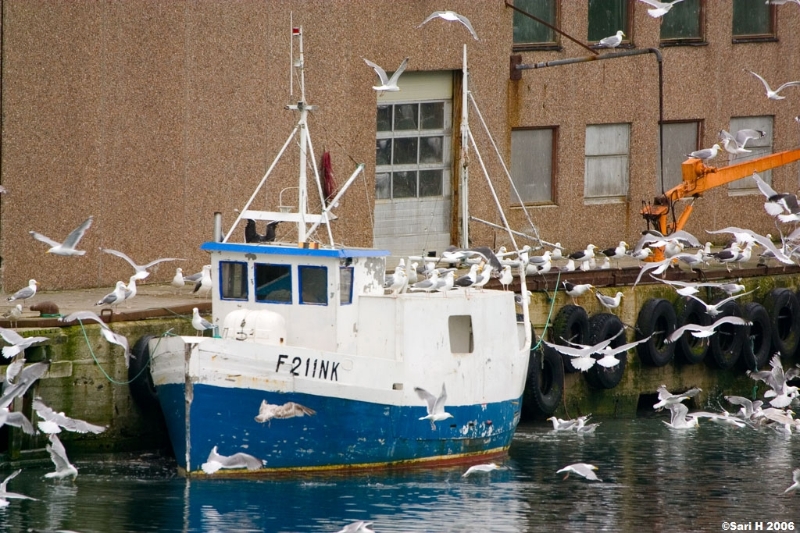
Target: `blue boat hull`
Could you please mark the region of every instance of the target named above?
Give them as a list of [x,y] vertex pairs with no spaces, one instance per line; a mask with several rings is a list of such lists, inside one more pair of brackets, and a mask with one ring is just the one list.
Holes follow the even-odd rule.
[[[187,440],[186,405],[183,384],[166,384],[158,387],[158,395],[167,423],[176,458],[181,469],[190,474],[198,473],[215,445],[220,455],[227,456],[243,451],[265,462],[264,471],[291,469],[341,469],[357,467],[411,466],[415,463],[469,461],[469,457],[504,453],[508,448],[519,420],[521,397],[490,404],[447,407],[453,418],[438,422],[433,430],[429,421],[418,419],[426,414],[425,406],[397,406],[295,393],[274,393],[242,388],[228,388],[197,384],[193,386],[188,428],[190,447],[187,464],[186,444]],[[316,411],[316,415],[274,420],[267,423],[256,422],[255,417],[263,399],[272,404],[296,402]]]

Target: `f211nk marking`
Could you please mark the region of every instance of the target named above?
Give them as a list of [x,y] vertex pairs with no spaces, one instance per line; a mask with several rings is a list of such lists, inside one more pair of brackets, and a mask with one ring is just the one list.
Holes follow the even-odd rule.
[[285,365],[287,370],[295,376],[300,376],[309,377],[334,381],[338,381],[338,372],[339,362],[332,362],[322,359],[318,359],[294,357],[289,362],[289,356],[284,354],[279,354],[275,372],[280,371],[281,367]]

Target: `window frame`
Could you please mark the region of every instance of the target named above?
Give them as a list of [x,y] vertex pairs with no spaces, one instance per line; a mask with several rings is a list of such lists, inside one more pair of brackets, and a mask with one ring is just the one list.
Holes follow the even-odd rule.
[[[704,121],[701,119],[682,119],[678,120],[664,120],[663,125],[667,126],[677,124],[695,124],[696,128],[694,148],[685,154],[684,161],[688,158],[688,153],[699,149],[701,145],[699,145],[704,129]],[[657,150],[657,162],[658,166],[656,175],[657,179],[656,186],[656,194],[661,195],[661,183],[662,165],[661,161],[660,144]],[[675,185],[671,187],[665,187],[665,192],[671,190]],[[678,183],[682,182],[682,171],[678,170],[681,175],[681,179]],[[663,134],[663,129],[660,129],[660,134]]]
[[[249,281],[248,264],[246,261],[226,260],[221,260],[218,265],[219,279],[220,279],[219,290],[220,299],[226,301],[249,301]],[[228,297],[226,295],[230,286],[231,275],[223,273],[226,265],[232,265],[240,267],[243,277],[242,281],[244,296],[242,297]]]
[[[730,118],[728,131],[734,136],[739,129],[757,129],[751,124],[746,124],[742,127],[735,128],[735,131],[730,131],[733,121],[737,120],[758,119],[769,119],[770,122],[768,140],[769,140],[768,150],[762,153],[734,155],[729,153],[723,149],[721,153],[730,156],[729,164],[739,163],[774,153],[774,137],[775,115],[752,115],[750,116],[734,116]],[[727,188],[729,196],[738,196],[756,194],[761,194],[755,182],[752,177],[748,177],[729,183]],[[767,184],[772,184],[772,170],[769,169],[758,173]],[[750,148],[749,142],[744,148]],[[759,146],[756,148],[768,148],[765,146]],[[741,186],[735,186],[736,183],[741,183]]]
[[[300,305],[329,306],[328,287],[328,267],[323,265],[297,265],[298,291],[298,302]],[[324,301],[320,301],[306,300],[304,297],[304,286],[306,282],[311,283],[311,280],[305,276],[305,272],[313,272],[316,271],[322,271],[324,274],[324,281],[322,293],[318,293],[324,298]]]
[[[631,175],[630,171],[631,159],[631,142],[632,124],[629,122],[615,122],[613,123],[586,124],[584,138],[585,142],[584,147],[584,189],[583,196],[585,204],[623,203],[629,200],[630,195]],[[627,152],[624,154],[626,159],[625,172],[626,183],[621,194],[600,195],[588,196],[589,174],[589,161],[603,158],[612,158],[622,156],[622,153],[587,154],[588,141],[587,143],[588,133],[589,127],[599,127],[622,126],[627,126]]]
[[[697,37],[693,37],[663,38],[661,35],[661,28],[659,31],[659,37],[660,47],[683,46],[707,46],[708,44],[706,37],[706,18],[707,0],[699,0],[699,6],[698,23],[700,30],[700,35]],[[668,17],[671,11],[663,16]],[[661,27],[663,29],[663,21]]]
[[[543,51],[550,50],[561,51],[560,35],[557,31],[551,30],[553,33],[553,41],[529,42],[515,42],[512,35],[512,52],[537,51]],[[555,6],[554,21],[546,21],[554,27],[560,27],[561,13],[561,2],[558,0],[553,0]],[[512,32],[513,34],[513,21],[515,17],[520,16],[532,22],[539,23],[533,19],[518,12],[526,10],[516,5],[516,0],[514,3],[514,14],[512,18]]]
[[[294,301],[293,274],[293,269],[291,264],[287,263],[273,263],[259,262],[253,264],[254,292],[254,298],[256,303],[273,304],[292,305]],[[278,267],[288,270],[289,282],[289,299],[285,300],[263,299],[259,298],[258,290],[259,288],[258,281],[258,271],[260,266],[273,267]],[[276,280],[283,276],[279,276]]]
[[[636,0],[618,0],[625,4],[626,16],[625,27],[621,28],[625,36],[621,43],[617,48],[634,48],[633,39],[633,31],[634,5],[636,4]],[[588,11],[588,2],[587,4],[587,42],[591,48],[604,49],[607,48],[599,46],[599,39],[595,40],[591,40],[589,37],[589,31],[590,23]],[[613,32],[600,38],[608,37],[615,34]]]
[[[351,266],[339,266],[339,293],[340,305],[351,305],[353,301],[354,268]],[[343,273],[348,273],[349,277],[349,283],[345,283]]]
[[735,27],[734,29],[733,9],[735,9],[734,2],[732,2],[732,11],[731,28],[732,44],[738,44],[760,42],[774,42],[778,40],[777,33],[777,6],[773,4],[769,4],[769,14],[770,32],[763,34],[738,34],[734,33]]
[[[527,201],[523,198],[517,198],[514,193],[513,189],[509,188],[509,205],[513,208],[557,205],[558,144],[559,140],[559,126],[533,126],[527,127],[511,128],[512,137],[515,131],[536,131],[549,130],[551,134],[550,159],[551,168],[550,177],[550,200],[533,200]],[[514,162],[514,153],[512,149],[511,156],[512,181],[519,190],[519,185],[514,178],[513,174]]]

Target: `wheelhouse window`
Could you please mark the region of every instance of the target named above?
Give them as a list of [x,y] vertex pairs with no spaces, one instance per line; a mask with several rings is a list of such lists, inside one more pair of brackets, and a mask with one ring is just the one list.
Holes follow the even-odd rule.
[[450,346],[452,353],[472,353],[474,350],[474,342],[471,315],[453,315],[448,318],[448,326]]
[[[721,152],[723,157],[730,155],[730,161],[736,163],[769,155],[773,152],[773,116],[755,116],[753,117],[735,117],[731,118],[729,133],[735,136],[739,130],[750,129],[764,132],[762,137],[747,140],[744,147],[749,153],[732,155],[725,151]],[[757,185],[751,176],[729,183],[729,193],[758,193]],[[771,170],[766,170],[758,174],[766,183],[771,184]]]
[[[662,188],[662,179],[658,180],[656,184],[656,193],[666,192],[678,185],[682,182],[682,164],[687,158],[688,154],[698,149],[698,141],[701,123],[697,121],[682,121],[678,122],[671,122],[663,124],[663,147],[664,165],[659,164],[657,177],[663,172],[663,192]],[[661,148],[657,147],[660,159]]]
[[776,9],[774,5],[768,4],[761,0],[733,0],[732,34],[734,43],[739,42],[766,40],[775,40],[775,29]]
[[[514,9],[513,20],[513,49],[517,51],[558,47],[557,36],[555,31],[538,21]],[[558,27],[558,0],[514,0],[514,7],[550,24],[551,26]]]
[[327,268],[318,266],[298,266],[300,300],[300,304],[305,304],[328,305],[327,287]]
[[254,264],[255,278],[256,302],[273,303],[292,303],[292,277],[290,265],[272,264]]
[[629,21],[630,20],[629,13],[631,0],[589,0],[588,7],[588,41],[596,43],[602,39],[616,34],[621,29],[629,39],[630,32]]
[[222,261],[219,263],[220,273],[220,293],[222,299],[237,300],[248,300],[247,273],[247,263],[243,262]]
[[584,195],[586,200],[623,200],[627,198],[629,185],[630,124],[606,124],[604,125],[588,125],[586,129],[585,152],[585,186]]
[[557,128],[546,128],[514,129],[511,135],[511,170],[512,180],[519,196],[511,189],[510,194],[510,205],[554,203],[554,194],[555,158],[556,150]]
[[353,267],[340,267],[339,271],[340,275],[340,305],[348,305],[352,303],[353,285],[353,279],[354,271]]
[[661,18],[660,34],[661,44],[666,45],[694,44],[704,41],[704,0],[684,0],[677,4]]

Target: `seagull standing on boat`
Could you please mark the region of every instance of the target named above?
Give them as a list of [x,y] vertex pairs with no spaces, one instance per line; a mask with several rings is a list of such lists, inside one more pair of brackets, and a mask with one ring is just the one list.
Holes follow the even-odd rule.
[[454,287],[468,288],[472,286],[476,283],[478,274],[477,274],[480,264],[475,264],[471,265],[469,272],[465,275],[461,276],[454,281]]
[[406,287],[408,282],[408,278],[403,267],[398,265],[392,275],[387,276],[384,284],[384,288],[390,290],[393,296],[397,296],[399,293],[403,292]]
[[433,270],[429,278],[423,280],[418,282],[409,288],[410,291],[422,291],[428,293],[432,291],[436,290],[439,280],[439,275],[438,270]]
[[400,90],[397,84],[399,78],[405,70],[409,61],[409,57],[406,57],[401,63],[397,70],[393,74],[390,79],[387,75],[383,68],[369,60],[365,58],[363,58],[366,64],[374,69],[380,80],[381,85],[372,87],[374,90],[379,91],[396,92]]
[[49,245],[50,247],[47,252],[55,255],[68,256],[84,255],[86,252],[82,250],[76,250],[75,248],[86,232],[91,225],[93,220],[92,215],[87,219],[82,224],[72,231],[62,243],[57,242],[41,234],[34,231],[28,231],[33,238]]
[[513,276],[510,265],[504,265],[502,271],[501,275],[499,280],[504,290],[507,290],[509,285],[513,282]]
[[214,325],[205,319],[200,316],[198,307],[194,307],[193,310],[192,327],[202,334],[207,330],[214,330]]
[[432,430],[436,430],[435,422],[444,420],[448,418],[453,418],[452,414],[445,412],[445,405],[447,397],[445,384],[443,383],[440,395],[436,397],[423,388],[415,387],[414,390],[421,399],[427,402],[427,415],[418,419],[421,420],[429,420]]
[[28,286],[23,288],[19,290],[9,297],[8,296],[7,301],[12,302],[20,299],[24,310],[24,305],[25,301],[36,295],[38,282],[34,279],[30,279]]
[[442,11],[436,11],[430,14],[421,24],[416,27],[417,30],[428,22],[438,17],[447,21],[457,21],[464,25],[469,31],[475,40],[479,40],[477,34],[468,18],[453,11],[447,10]]

